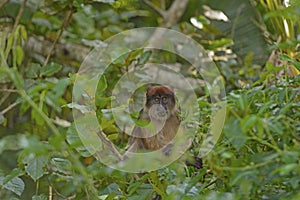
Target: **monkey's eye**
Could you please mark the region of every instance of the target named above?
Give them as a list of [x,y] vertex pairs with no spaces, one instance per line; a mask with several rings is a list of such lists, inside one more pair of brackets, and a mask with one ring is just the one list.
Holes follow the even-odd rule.
[[159,103],[160,102],[160,98],[156,97],[154,99],[154,103]]
[[162,100],[163,103],[167,103],[168,102],[168,98],[167,97],[163,97]]

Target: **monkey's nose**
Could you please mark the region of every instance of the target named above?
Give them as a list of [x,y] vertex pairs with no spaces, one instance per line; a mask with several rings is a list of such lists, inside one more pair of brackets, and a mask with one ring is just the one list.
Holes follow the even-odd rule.
[[156,108],[156,113],[161,117],[165,116],[167,113],[166,109],[162,106],[160,106]]

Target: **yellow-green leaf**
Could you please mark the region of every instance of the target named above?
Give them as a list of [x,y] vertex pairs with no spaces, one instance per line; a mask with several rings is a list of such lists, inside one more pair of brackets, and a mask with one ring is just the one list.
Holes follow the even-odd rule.
[[24,57],[24,52],[21,46],[18,45],[13,48],[13,52],[14,62],[16,62],[15,65],[16,63],[19,67],[21,65]]

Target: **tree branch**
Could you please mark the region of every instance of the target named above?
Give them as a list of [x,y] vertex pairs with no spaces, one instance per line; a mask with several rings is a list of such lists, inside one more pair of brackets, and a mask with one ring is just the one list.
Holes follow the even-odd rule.
[[190,0],[175,0],[171,6],[168,10],[166,14],[166,16],[164,21],[161,25],[162,27],[166,27],[167,28],[172,26],[176,24],[183,14],[189,1]]
[[[160,27],[163,27],[168,28],[176,24],[183,14],[189,1],[190,0],[175,0],[171,6],[168,10],[163,10],[160,8],[159,8],[151,2],[148,0],[143,0],[145,4],[146,4],[163,17],[163,21],[160,25]],[[161,3],[162,4],[164,1],[161,2]]]
[[146,4],[156,12],[164,18],[165,18],[166,13],[167,12],[163,10],[158,7],[154,4],[148,0],[143,0],[145,4]]
[[62,26],[53,43],[50,50],[44,63],[44,66],[48,64],[49,61],[51,56],[56,44],[57,44],[57,43],[63,32],[69,23],[71,19],[73,13],[72,9],[70,12],[69,10],[66,16]]
[[1,2],[0,5],[0,9],[2,9],[2,6],[3,8],[5,4],[8,3],[9,0],[5,0]]

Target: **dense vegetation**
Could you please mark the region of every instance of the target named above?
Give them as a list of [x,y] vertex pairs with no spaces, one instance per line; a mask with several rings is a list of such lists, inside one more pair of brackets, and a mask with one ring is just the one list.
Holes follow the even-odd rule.
[[[146,0],[42,0],[3,0],[0,4],[0,181],[0,199],[192,199],[271,199],[293,200],[300,199],[300,46],[300,22],[299,1],[263,0],[173,0],[150,1]],[[73,120],[72,109],[84,112],[87,108],[72,103],[74,83],[79,76],[77,72],[90,50],[105,45],[105,40],[123,31],[140,27],[163,27],[178,31],[196,40],[213,60],[221,73],[221,81],[225,84],[226,96],[222,101],[226,103],[226,119],[221,136],[210,153],[202,158],[203,164],[201,170],[187,165],[181,160],[175,162],[161,169],[141,174],[134,174],[116,170],[104,165],[87,150],[78,136]],[[193,81],[202,81],[201,74],[180,57],[165,51],[151,51],[142,48],[117,58],[107,69],[99,81],[95,98],[96,116],[107,138],[119,147],[124,147],[127,139],[115,122],[114,118],[105,112],[111,105],[113,88],[121,76],[127,72],[134,63],[138,66],[148,62],[164,64],[178,68],[181,74]],[[214,107],[208,86],[199,84],[194,86],[200,111],[197,131],[189,153],[197,156],[204,134],[210,129],[210,116]]]

